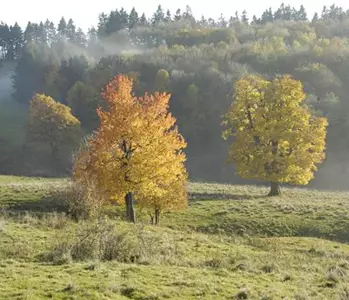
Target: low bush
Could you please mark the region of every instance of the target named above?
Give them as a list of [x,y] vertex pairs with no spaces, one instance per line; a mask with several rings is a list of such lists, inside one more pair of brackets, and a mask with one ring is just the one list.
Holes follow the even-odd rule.
[[78,183],[70,183],[64,190],[60,191],[58,196],[61,200],[66,208],[69,215],[73,218],[77,220],[92,218],[98,217],[105,202],[103,196],[98,193],[93,184],[89,184],[85,186]]
[[114,260],[127,263],[134,263],[153,264],[166,262],[173,263],[176,255],[177,254],[175,244],[168,238],[167,234],[162,234],[147,230],[143,227],[133,226],[119,227],[113,223],[107,220],[97,220],[92,223],[83,222],[79,222],[76,228],[55,239],[55,243],[47,253],[43,255],[43,259],[53,262],[55,264],[63,264],[75,261],[82,261],[93,260],[110,261]]

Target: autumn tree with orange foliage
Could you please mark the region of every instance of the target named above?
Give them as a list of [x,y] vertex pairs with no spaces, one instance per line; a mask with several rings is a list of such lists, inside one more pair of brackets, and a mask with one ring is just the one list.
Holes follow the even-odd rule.
[[99,192],[103,194],[107,200],[115,201],[120,204],[125,203],[128,221],[135,222],[135,214],[133,204],[133,197],[137,198],[137,203],[142,207],[153,210],[158,221],[160,212],[169,209],[177,209],[184,208],[188,202],[185,187],[187,176],[184,164],[186,157],[182,150],[186,147],[186,143],[175,125],[176,120],[168,111],[170,95],[165,93],[146,94],[142,97],[135,97],[132,92],[133,80],[125,76],[116,76],[105,88],[102,96],[107,106],[107,110],[98,109],[100,124],[99,128],[87,142],[88,146],[76,156],[73,171],[73,177],[77,182],[94,181]]

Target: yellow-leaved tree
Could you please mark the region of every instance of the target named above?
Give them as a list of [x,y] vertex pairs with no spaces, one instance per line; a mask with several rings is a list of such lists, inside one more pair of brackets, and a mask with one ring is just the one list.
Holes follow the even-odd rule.
[[73,171],[73,178],[77,181],[93,181],[99,192],[104,194],[106,199],[126,204],[126,212],[128,220],[135,223],[135,214],[133,206],[133,195],[141,206],[153,210],[158,221],[160,212],[166,209],[177,209],[185,207],[187,203],[185,185],[187,176],[184,164],[186,158],[183,150],[186,146],[186,143],[175,125],[176,120],[168,111],[170,95],[163,93],[147,94],[142,97],[135,97],[132,93],[132,79],[121,75],[114,78],[106,87],[102,95],[108,110],[98,109],[98,114],[100,121],[100,126],[87,142],[88,146],[76,156]]
[[236,81],[234,101],[223,122],[225,129],[222,137],[226,139],[233,134],[234,138],[229,154],[229,159],[235,164],[238,174],[244,178],[264,180],[271,182],[270,196],[280,195],[279,183],[287,183],[301,185],[307,184],[313,177],[317,169],[316,165],[322,162],[325,157],[324,153],[327,123],[327,119],[312,116],[307,108],[301,105],[306,96],[301,82],[293,79],[288,74],[269,81],[253,74]]
[[78,140],[80,133],[80,122],[77,118],[73,116],[69,107],[61,103],[57,102],[52,98],[43,94],[36,94],[32,99],[30,103],[29,124],[29,139],[32,141],[47,143],[51,149],[52,158],[56,161],[61,146],[74,144]]

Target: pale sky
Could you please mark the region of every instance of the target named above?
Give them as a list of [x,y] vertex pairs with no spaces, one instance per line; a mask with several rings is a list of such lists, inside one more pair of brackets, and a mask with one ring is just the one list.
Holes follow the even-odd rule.
[[[16,21],[22,26],[26,25],[28,21],[36,22],[43,21],[47,18],[57,23],[59,19],[63,16],[67,19],[72,18],[77,26],[81,27],[85,30],[92,26],[96,25],[98,21],[98,15],[102,12],[108,13],[112,10],[123,7],[128,11],[134,6],[139,13],[145,12],[148,18],[154,12],[160,3],[164,10],[170,9],[173,14],[178,7],[184,10],[187,4],[192,8],[194,16],[198,18],[202,15],[209,17],[218,18],[222,12],[228,18],[237,10],[241,13],[245,8],[250,18],[255,14],[259,17],[263,11],[269,7],[276,8],[280,6],[281,1],[273,0],[264,0],[266,1],[252,0],[235,1],[219,0],[210,1],[180,0],[175,1],[165,0],[129,0],[125,1],[105,0],[88,0],[84,1],[78,0],[55,0],[51,1],[45,0],[19,0],[15,1],[8,1],[1,6],[0,15],[0,21],[12,24]],[[305,6],[308,16],[312,16],[315,11],[321,12],[323,5],[329,6],[334,3],[339,6],[349,10],[349,0],[319,0],[289,0],[288,2],[285,0],[285,5],[289,4],[298,8],[302,4]]]

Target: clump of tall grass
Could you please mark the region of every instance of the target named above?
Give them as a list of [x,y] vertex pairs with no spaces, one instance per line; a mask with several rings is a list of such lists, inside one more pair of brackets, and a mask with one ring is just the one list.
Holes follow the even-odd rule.
[[142,226],[119,226],[112,222],[107,220],[97,220],[92,222],[79,222],[76,227],[68,232],[67,231],[57,238],[51,248],[42,258],[57,264],[62,264],[74,261],[86,261],[93,260],[110,261],[114,260],[127,263],[153,264],[162,263],[167,263],[174,264],[177,254],[175,243],[170,239],[166,233],[161,233],[147,230]]
[[96,189],[93,184],[84,185],[74,182],[72,182],[63,189],[57,193],[56,197],[61,200],[66,209],[68,213],[72,218],[77,220],[95,218],[100,214],[102,208],[105,203],[104,197]]

